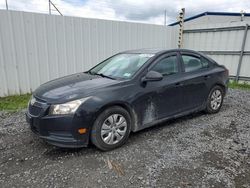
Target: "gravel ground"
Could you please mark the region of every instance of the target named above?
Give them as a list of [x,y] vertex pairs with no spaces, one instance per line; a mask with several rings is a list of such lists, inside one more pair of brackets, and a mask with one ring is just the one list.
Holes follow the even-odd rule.
[[221,111],[217,114],[211,115],[207,115],[203,113],[194,114],[181,118],[167,122],[131,135],[129,140],[125,146],[109,152],[102,152],[93,147],[74,150],[62,149],[49,145],[35,136],[29,129],[24,116],[24,110],[13,114],[0,112],[0,187],[250,187],[250,91],[230,90],[223,104]]

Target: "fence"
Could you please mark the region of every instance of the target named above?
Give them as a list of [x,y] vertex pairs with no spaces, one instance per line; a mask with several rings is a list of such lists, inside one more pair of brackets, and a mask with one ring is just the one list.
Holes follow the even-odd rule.
[[[163,48],[168,49],[177,47],[178,27],[169,27],[145,24],[82,18],[73,17],[69,17],[13,11],[0,10],[0,97],[10,95],[27,93],[31,92],[43,83],[55,78],[74,73],[88,70],[88,69],[111,55],[124,50],[140,48]],[[250,41],[249,26],[242,22],[238,23],[217,24],[200,26],[185,27],[184,34],[184,48],[192,49],[206,53],[218,62],[225,65],[229,70],[231,76],[239,79],[250,80]]]
[[0,96],[4,96],[31,92],[41,84],[52,79],[66,75],[87,70],[102,60],[120,51],[139,48],[152,48],[157,47],[166,49],[176,47],[177,36],[174,28],[169,28],[162,26],[134,23],[112,21],[72,17],[69,17],[13,11],[0,10]]
[[184,31],[184,47],[200,51],[210,56],[218,62],[225,65],[229,69],[230,75],[232,78],[250,81],[250,37],[249,24],[242,22],[237,22],[235,23],[212,24],[201,26],[202,25],[196,26],[186,27]]

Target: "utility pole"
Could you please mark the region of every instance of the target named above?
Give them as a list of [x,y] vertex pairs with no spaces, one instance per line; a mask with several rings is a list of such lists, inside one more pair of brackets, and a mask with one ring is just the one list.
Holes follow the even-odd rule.
[[245,13],[242,9],[240,13],[241,13],[241,21],[245,21],[244,20]]
[[51,0],[49,0],[49,15],[51,15]]
[[185,8],[182,8],[180,13],[179,14],[179,35],[178,44],[178,48],[181,48],[183,43],[183,34],[184,26],[184,22]]
[[165,8],[164,13],[164,26],[166,26],[166,22],[167,10]]
[[6,10],[8,10],[8,4],[7,0],[5,0],[6,4]]

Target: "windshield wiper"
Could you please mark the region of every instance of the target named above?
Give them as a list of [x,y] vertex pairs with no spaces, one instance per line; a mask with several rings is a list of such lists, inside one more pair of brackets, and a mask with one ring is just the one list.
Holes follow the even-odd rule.
[[105,75],[102,73],[96,73],[89,71],[87,72],[92,75],[96,75],[107,78],[115,80],[115,78]]

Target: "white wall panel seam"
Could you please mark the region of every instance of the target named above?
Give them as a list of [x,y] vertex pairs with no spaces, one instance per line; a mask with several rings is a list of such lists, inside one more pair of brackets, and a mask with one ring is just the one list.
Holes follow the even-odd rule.
[[[19,91],[17,92],[21,93],[21,90],[18,77],[19,75],[18,70],[18,66],[16,56],[16,46],[14,42],[14,34],[13,27],[12,23],[11,14],[8,14],[8,19],[10,26],[9,24],[10,28],[10,34],[11,38],[10,39],[12,54],[13,63],[14,67],[11,67],[14,69],[11,71],[11,75],[12,79],[14,79],[16,84],[15,85],[15,91],[13,92],[15,92]],[[10,93],[10,94],[14,94],[15,93]],[[12,73],[13,70],[13,75]]]
[[40,86],[41,82],[40,69],[40,66],[38,58],[38,53],[39,53],[38,49],[38,45],[39,45],[37,42],[37,30],[35,20],[34,14],[32,17],[32,21],[34,26],[33,30],[35,49],[34,49],[36,54],[35,57],[35,62],[33,63],[36,63],[36,69],[37,69],[36,71],[38,79],[37,82]]
[[31,77],[30,77],[28,64],[27,49],[27,45],[26,40],[27,40],[26,38],[24,24],[24,17],[22,12],[21,14],[21,18],[22,24],[20,25],[22,25],[21,29],[22,29],[24,40],[23,38],[24,46],[23,44],[24,48],[24,59],[25,63],[24,61],[26,71],[25,72],[27,80],[26,79],[26,84],[27,84],[26,88],[28,88],[28,91],[31,92],[31,86],[30,81]]

